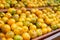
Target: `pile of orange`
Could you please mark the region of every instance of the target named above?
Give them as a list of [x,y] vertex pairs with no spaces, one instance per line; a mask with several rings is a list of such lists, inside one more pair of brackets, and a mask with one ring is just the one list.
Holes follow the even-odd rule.
[[60,1],[58,0],[0,0],[0,9],[4,9],[5,7],[5,9],[14,7],[15,8],[27,7],[31,8],[32,7],[36,7],[49,6],[60,5]]
[[50,8],[46,8],[42,10],[37,9],[33,9],[29,11],[25,9],[27,8],[22,8],[18,10],[17,10],[13,8],[9,8],[7,12],[3,13],[5,12],[0,12],[0,38],[3,40],[29,40],[33,38],[35,38],[44,34],[51,32],[52,30],[56,30],[56,29],[60,28],[60,11],[58,10],[55,11]]

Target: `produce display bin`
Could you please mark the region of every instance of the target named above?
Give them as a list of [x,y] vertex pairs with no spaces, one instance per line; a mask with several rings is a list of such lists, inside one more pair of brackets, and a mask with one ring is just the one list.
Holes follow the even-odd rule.
[[[53,35],[59,32],[60,32],[60,29],[55,29],[57,30],[54,30],[51,32],[43,35],[36,38],[30,40],[43,40],[43,39]],[[0,12],[7,12],[8,9],[1,9]],[[45,8],[46,8],[48,7],[42,7],[40,8],[36,8],[40,10],[41,10]],[[31,10],[33,8],[27,8],[27,10]],[[20,10],[18,8],[15,10]],[[53,8],[54,7],[50,7],[48,8]]]
[[[60,40],[59,38],[60,36],[60,0],[0,0],[0,40],[58,40],[59,39]],[[58,39],[56,38],[58,35]]]

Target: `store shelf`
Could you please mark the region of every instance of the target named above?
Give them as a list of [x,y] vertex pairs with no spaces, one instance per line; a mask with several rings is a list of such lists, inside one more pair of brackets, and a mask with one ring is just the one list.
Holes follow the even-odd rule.
[[55,30],[51,32],[41,36],[34,39],[31,40],[40,40],[52,35],[58,32],[60,32],[60,29],[56,29],[58,30]]
[[60,32],[57,33],[51,36],[44,39],[45,40],[60,40]]

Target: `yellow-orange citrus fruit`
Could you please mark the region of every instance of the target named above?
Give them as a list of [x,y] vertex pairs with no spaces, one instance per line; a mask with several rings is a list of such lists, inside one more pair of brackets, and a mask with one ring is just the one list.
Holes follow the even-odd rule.
[[42,33],[45,34],[48,32],[47,28],[42,28]]
[[13,19],[9,19],[7,23],[10,25],[11,25],[15,23],[15,20]]
[[30,40],[30,35],[27,33],[23,33],[22,36],[24,40]]
[[10,31],[6,33],[6,37],[9,38],[13,38],[14,36],[14,32]]

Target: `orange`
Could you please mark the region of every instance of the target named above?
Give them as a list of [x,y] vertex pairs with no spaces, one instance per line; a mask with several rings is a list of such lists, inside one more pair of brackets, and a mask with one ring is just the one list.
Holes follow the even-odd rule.
[[25,20],[25,18],[19,18],[20,23],[21,22],[24,22]]
[[7,2],[5,0],[1,0],[1,3],[5,4]]
[[23,33],[22,36],[24,40],[30,40],[30,35],[27,33]]
[[26,5],[30,8],[32,8],[33,5],[31,4]]
[[12,0],[11,2],[13,5],[18,3],[17,2],[16,0]]
[[17,25],[16,24],[12,24],[11,27],[12,31],[13,30],[17,28]]
[[26,11],[25,15],[26,14],[28,17],[30,15],[30,11]]
[[36,30],[38,28],[34,25],[30,25],[30,30]]
[[2,37],[2,40],[6,40],[6,38],[4,37]]
[[20,18],[26,18],[26,14],[24,13],[23,12],[20,16]]
[[48,7],[48,8],[45,9],[49,12],[50,11],[52,11],[52,9]]
[[42,14],[42,11],[41,10],[37,10],[36,13],[36,15]]
[[4,24],[1,29],[2,29],[3,32],[7,32],[11,30],[10,26],[8,24]]
[[19,18],[19,15],[18,14],[14,14],[13,17],[17,22]]
[[8,18],[11,18],[12,17],[11,13],[8,12],[4,15]]
[[16,27],[18,28],[14,29],[14,33],[17,34],[22,34],[23,33],[23,29],[20,27]]
[[55,13],[59,15],[60,13],[60,11],[58,11]]
[[7,38],[7,40],[13,40],[13,38]]
[[29,19],[33,18],[31,14],[27,17],[31,18]]
[[4,33],[0,33],[0,38],[6,37],[5,36],[5,34]]
[[37,17],[36,14],[32,14],[34,13],[30,14],[34,17],[32,18],[36,18]]
[[6,37],[9,38],[13,38],[14,36],[14,32],[10,31],[6,33]]
[[24,26],[29,26],[30,22],[28,21],[24,21]]
[[9,8],[8,11],[9,12],[12,14],[15,14],[16,13],[16,9],[12,8]]
[[24,32],[28,32],[28,27],[27,26],[23,26],[22,28]]
[[36,18],[32,17],[31,20],[32,23],[35,23],[36,22]]
[[4,9],[4,5],[0,3],[0,9]]
[[37,11],[34,9],[32,9],[31,12],[34,13]]
[[23,7],[20,9],[24,12],[26,12],[26,8],[24,7]]
[[36,31],[38,36],[41,36],[42,34],[42,30],[41,29],[37,29]]
[[36,27],[40,28],[41,27],[42,23],[38,22],[36,22]]
[[15,35],[14,38],[14,40],[23,40],[23,37],[19,35]]
[[51,24],[51,20],[48,18],[46,18],[45,21],[46,24]]
[[1,19],[0,22],[0,29],[4,24],[4,23]]
[[57,24],[53,25],[50,27],[54,30],[55,30],[59,27],[56,25]]
[[3,17],[2,20],[5,22],[7,22],[8,18],[7,17]]
[[44,20],[42,18],[38,18],[38,20],[36,21],[43,23],[44,23]]
[[49,27],[47,27],[48,32],[51,32],[53,30]]
[[30,30],[29,33],[31,37],[32,38],[38,37],[37,36],[37,32],[34,30]]
[[41,28],[46,28],[47,26],[47,24],[43,23],[42,22]]
[[58,28],[60,28],[60,23],[57,24]]
[[1,21],[1,16],[0,19]]
[[4,17],[5,15],[5,13],[4,12],[0,12],[0,17]]
[[10,8],[10,4],[9,3],[5,3],[4,6],[6,9],[9,8]]
[[23,22],[16,22],[17,25],[22,27],[23,26]]
[[16,5],[15,3],[15,8],[20,8],[21,6],[18,2]]
[[11,18],[12,19],[9,19],[7,23],[10,25],[14,24],[15,22],[15,20]]
[[43,12],[46,13],[47,13],[47,10],[43,9]]
[[52,9],[56,10],[59,8],[55,7]]
[[48,32],[47,28],[42,28],[42,33],[45,34]]
[[31,19],[30,18],[26,18],[26,22],[27,21],[31,22]]
[[21,7],[25,7],[25,6],[22,2],[20,3]]
[[17,10],[17,14],[21,14],[23,12],[21,10]]

